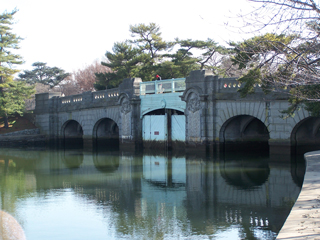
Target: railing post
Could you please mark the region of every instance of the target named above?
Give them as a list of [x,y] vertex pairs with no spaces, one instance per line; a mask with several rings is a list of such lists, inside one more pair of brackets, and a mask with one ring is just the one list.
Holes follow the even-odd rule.
[[155,80],[155,94],[158,94],[158,86],[157,82],[159,81]]
[[175,85],[174,87],[175,83],[174,80],[171,80],[171,83],[172,93],[176,92],[175,91]]

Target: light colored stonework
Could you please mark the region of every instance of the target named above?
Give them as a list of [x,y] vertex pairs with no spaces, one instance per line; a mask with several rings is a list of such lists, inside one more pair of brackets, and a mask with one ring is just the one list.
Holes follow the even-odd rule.
[[307,166],[303,184],[301,192],[290,214],[280,232],[277,237],[277,239],[296,240],[302,240],[309,239],[320,240],[320,173],[320,151],[316,151],[314,152],[306,153],[305,158],[307,162]]

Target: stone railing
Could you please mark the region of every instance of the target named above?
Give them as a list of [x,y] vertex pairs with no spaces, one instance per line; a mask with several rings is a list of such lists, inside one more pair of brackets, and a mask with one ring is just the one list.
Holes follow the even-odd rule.
[[113,88],[115,89],[110,89],[102,91],[94,92],[93,93],[93,97],[94,101],[96,99],[104,99],[117,97],[119,96],[119,92],[118,88]]
[[[219,83],[217,91],[220,92],[236,92],[245,85],[243,84],[242,84],[235,78],[221,78],[220,80],[219,78]],[[261,84],[255,84],[254,87],[257,92],[262,91],[261,88]]]
[[117,88],[113,88],[115,89],[111,89],[94,92],[86,92],[81,94],[64,97],[60,97],[62,106],[63,105],[65,104],[80,103],[84,101],[89,102],[87,101],[92,101],[92,102],[96,101],[100,101],[103,99],[105,100],[117,98],[119,95],[119,89]]
[[61,103],[64,104],[74,103],[78,102],[82,102],[82,95],[71,95],[73,96],[62,97],[61,99]]

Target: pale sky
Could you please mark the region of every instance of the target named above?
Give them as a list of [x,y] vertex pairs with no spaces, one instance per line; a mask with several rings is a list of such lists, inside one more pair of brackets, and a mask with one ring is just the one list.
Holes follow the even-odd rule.
[[164,40],[170,41],[177,37],[183,39],[205,40],[210,38],[222,44],[231,40],[241,40],[242,36],[227,29],[224,24],[228,21],[230,26],[237,20],[232,13],[237,13],[248,6],[248,2],[244,0],[199,0],[195,1],[169,0],[156,1],[144,0],[115,0],[111,1],[93,0],[88,1],[62,0],[49,1],[39,0],[1,0],[0,13],[13,10],[15,7],[19,10],[14,19],[16,23],[13,27],[13,32],[25,39],[21,41],[19,53],[26,63],[18,69],[31,69],[31,64],[35,62],[46,62],[48,66],[61,68],[69,72],[83,68],[97,60],[101,60],[107,51],[111,51],[114,43],[123,41],[130,38],[129,26],[141,23],[149,24],[153,22],[159,25]]

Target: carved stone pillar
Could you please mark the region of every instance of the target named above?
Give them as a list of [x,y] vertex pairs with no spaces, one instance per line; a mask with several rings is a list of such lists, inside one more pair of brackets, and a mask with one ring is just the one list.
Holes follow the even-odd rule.
[[120,104],[121,104],[120,115],[121,122],[120,135],[120,141],[124,142],[123,141],[132,139],[131,128],[131,118],[132,110],[130,102],[128,96],[126,96],[122,98]]

